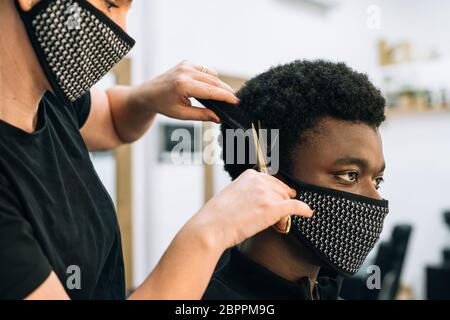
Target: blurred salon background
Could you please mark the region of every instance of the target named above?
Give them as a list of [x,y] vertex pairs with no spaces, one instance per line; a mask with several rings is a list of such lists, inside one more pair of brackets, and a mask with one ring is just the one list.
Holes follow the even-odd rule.
[[[445,213],[450,207],[450,43],[450,1],[440,0],[212,0],[134,0],[129,32],[139,41],[134,51],[98,85],[107,87],[112,84],[136,84],[159,75],[184,59],[215,69],[221,74],[221,78],[237,89],[247,80],[274,65],[298,59],[324,59],[344,62],[359,71],[367,73],[372,81],[382,90],[388,101],[388,119],[382,128],[387,169],[381,194],[391,202],[391,213],[387,218],[381,244],[373,250],[366,264],[379,264],[383,274],[381,290],[367,291],[365,283],[369,275],[364,267],[357,278],[344,283],[343,296],[350,299],[425,299],[450,298],[450,218],[445,219]],[[131,147],[124,147],[114,153],[93,153],[94,164],[117,205],[122,232],[127,270],[127,285],[130,290],[144,279],[157,262],[178,230],[210,198],[230,182],[221,164],[207,165],[200,162],[180,165],[171,160],[170,151],[175,142],[171,140],[171,132],[181,127],[192,133],[192,160],[202,154],[202,129],[209,128],[208,124],[179,122],[159,116],[156,124],[144,139]]]

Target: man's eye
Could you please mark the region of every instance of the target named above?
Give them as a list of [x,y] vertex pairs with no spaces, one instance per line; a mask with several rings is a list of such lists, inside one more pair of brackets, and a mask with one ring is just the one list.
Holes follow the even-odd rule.
[[375,181],[375,186],[377,190],[380,189],[382,183],[384,183],[384,178],[382,177],[377,177],[376,179],[375,177],[374,183]]
[[112,9],[113,8],[119,8],[119,7],[114,1],[110,0],[105,0],[105,4],[108,10]]
[[341,181],[349,183],[354,183],[358,182],[359,176],[360,175],[356,172],[346,172],[348,173],[344,173],[336,175],[336,178]]

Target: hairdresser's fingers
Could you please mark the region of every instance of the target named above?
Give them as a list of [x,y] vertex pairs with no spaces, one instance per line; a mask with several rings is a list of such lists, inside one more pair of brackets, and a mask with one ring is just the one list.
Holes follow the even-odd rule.
[[[282,201],[279,205],[279,208],[278,219],[281,220],[285,219],[287,216],[294,215],[307,218],[311,218],[313,215],[313,210],[305,203],[298,200],[293,199],[291,200],[286,200]],[[283,230],[283,227],[280,228]]]
[[193,76],[192,74],[193,79],[216,87],[221,88],[235,94],[235,90],[230,86],[224,82],[219,79],[218,77],[208,74],[196,71],[194,71]]
[[210,100],[214,100],[226,102],[231,104],[235,104],[239,103],[239,99],[232,93],[224,89],[220,88],[195,80],[191,80],[181,84],[180,85],[184,86],[183,91],[187,96],[197,98]]
[[211,121],[217,123],[221,122],[220,118],[212,111],[208,109],[204,108],[193,107],[185,106],[179,106],[173,113],[171,116],[176,119],[180,120],[195,121]]
[[201,66],[193,63],[187,62],[188,64],[196,70],[203,73],[208,74],[212,76],[217,77],[219,76],[218,72],[213,69],[211,69],[205,66]]
[[269,194],[273,195],[274,199],[277,195],[281,200],[288,200],[293,198],[293,194],[295,198],[295,191],[288,187],[284,186],[283,185],[276,182],[272,179],[269,179],[269,176],[265,177],[264,176],[264,180],[262,183],[262,188]]
[[279,180],[270,175],[261,173],[255,170],[251,170],[242,174],[243,178],[246,175],[250,175],[255,180],[250,182],[253,187],[254,187],[254,191],[260,194],[264,194],[268,198],[272,198],[276,196],[281,200],[287,200],[295,197],[295,190],[292,189]]
[[[268,180],[271,184],[274,190],[275,192],[275,190],[281,195],[283,195],[283,199],[287,199],[289,198],[291,199],[296,197],[296,191],[283,182],[277,178],[273,176],[267,175]],[[287,194],[288,198],[285,196]]]

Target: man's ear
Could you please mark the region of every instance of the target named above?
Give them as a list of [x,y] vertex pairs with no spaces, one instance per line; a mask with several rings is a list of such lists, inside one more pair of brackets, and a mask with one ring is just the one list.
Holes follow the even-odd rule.
[[40,0],[15,0],[18,2],[21,9],[26,12],[30,11]]

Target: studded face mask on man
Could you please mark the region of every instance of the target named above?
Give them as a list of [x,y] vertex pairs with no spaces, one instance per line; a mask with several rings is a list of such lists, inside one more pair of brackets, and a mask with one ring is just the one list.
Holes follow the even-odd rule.
[[293,217],[292,233],[314,253],[326,266],[339,273],[346,276],[352,276],[358,271],[369,253],[374,247],[382,232],[384,220],[389,211],[388,206],[388,201],[374,199],[350,193],[320,187],[303,183],[285,174],[280,174],[281,178],[289,185],[297,190],[297,198],[311,207],[314,211],[314,216],[310,219],[299,217]]
[[34,49],[41,65],[54,92],[64,103],[72,103],[89,91],[91,87],[110,71],[132,48],[136,42],[126,34],[127,33],[111,20],[102,12],[85,0],[41,0],[28,12],[23,12],[16,1],[18,10],[21,16]]

